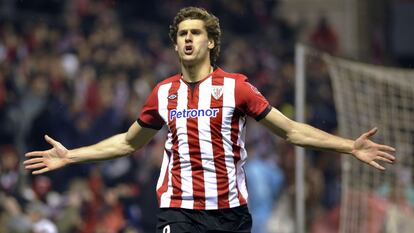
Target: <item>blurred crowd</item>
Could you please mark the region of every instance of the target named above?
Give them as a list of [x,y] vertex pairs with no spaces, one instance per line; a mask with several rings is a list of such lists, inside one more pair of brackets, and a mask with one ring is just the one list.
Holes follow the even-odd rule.
[[[0,15],[0,218],[1,232],[64,232],[77,233],[154,232],[157,209],[155,190],[166,131],[162,130],[146,147],[130,156],[111,161],[75,165],[35,177],[21,167],[25,151],[50,149],[43,136],[47,134],[69,148],[92,144],[117,133],[124,132],[138,117],[143,102],[157,82],[178,72],[178,59],[168,38],[168,27],[179,8],[190,4],[206,8],[219,17],[223,31],[222,52],[217,65],[227,71],[245,74],[271,103],[289,117],[294,118],[294,47],[301,25],[292,25],[278,16],[279,1],[237,1],[227,5],[222,1],[148,1],[77,0],[60,3],[49,1],[37,5],[28,1],[17,1],[12,16]],[[247,165],[250,199],[250,211],[254,217],[254,233],[277,232],[294,232],[294,147],[271,134],[252,120],[248,123],[247,146],[250,158]],[[340,156],[327,152],[308,152],[306,168],[306,187],[307,223],[310,229],[317,229],[318,224],[330,224],[331,229],[337,229],[340,192]],[[307,103],[307,121],[316,127],[335,133],[336,118],[327,71],[322,62],[314,58],[309,63]],[[331,53],[337,53],[339,45],[338,39],[325,18],[308,36],[310,44]]]

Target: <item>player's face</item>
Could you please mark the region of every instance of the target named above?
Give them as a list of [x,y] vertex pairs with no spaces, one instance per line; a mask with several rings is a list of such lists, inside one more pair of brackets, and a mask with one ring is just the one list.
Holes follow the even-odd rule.
[[214,48],[214,40],[209,40],[208,35],[202,20],[194,19],[183,20],[178,26],[177,37],[175,49],[178,53],[180,59],[183,64],[189,65],[193,65],[202,62],[206,62],[210,63],[210,50]]

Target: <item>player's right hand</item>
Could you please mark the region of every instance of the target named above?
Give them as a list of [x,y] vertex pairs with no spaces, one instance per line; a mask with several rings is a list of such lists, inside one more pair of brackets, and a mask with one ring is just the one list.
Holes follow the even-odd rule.
[[33,170],[31,174],[39,174],[43,173],[63,167],[71,162],[68,156],[68,150],[60,142],[56,141],[47,135],[45,135],[45,140],[54,147],[50,149],[43,151],[34,151],[26,153],[25,156],[29,159],[23,162],[25,169]]

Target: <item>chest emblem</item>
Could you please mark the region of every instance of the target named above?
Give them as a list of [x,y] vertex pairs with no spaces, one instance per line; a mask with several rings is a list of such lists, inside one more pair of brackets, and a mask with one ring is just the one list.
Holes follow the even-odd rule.
[[217,100],[220,99],[223,94],[223,86],[219,86],[213,85],[211,91],[212,96]]

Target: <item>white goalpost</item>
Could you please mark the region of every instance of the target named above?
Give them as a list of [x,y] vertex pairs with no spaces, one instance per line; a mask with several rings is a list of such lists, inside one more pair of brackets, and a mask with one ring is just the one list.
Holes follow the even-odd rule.
[[[301,233],[305,233],[305,189],[304,191],[305,183],[305,177],[304,173],[305,167],[305,149],[301,147],[295,146],[295,173],[295,185],[296,195],[295,200],[296,206],[295,210],[296,216],[296,232]],[[305,90],[306,92],[305,86],[306,82],[305,77],[305,70],[306,62],[305,64],[306,49],[304,45],[298,44],[295,49],[295,116],[295,120],[299,122],[305,122]]]
[[[306,68],[306,61],[311,57],[322,60],[327,68],[332,86],[340,136],[355,138],[364,132],[376,126],[379,130],[373,139],[377,142],[395,147],[397,160],[395,164],[390,166],[385,164],[387,169],[384,173],[366,165],[349,156],[342,156],[341,214],[340,219],[340,232],[349,233],[360,232],[397,233],[413,232],[414,226],[414,186],[413,182],[414,156],[414,70],[391,68],[366,64],[321,54],[303,45],[298,45],[296,55],[303,58],[296,57],[296,87],[305,86]],[[296,214],[297,232],[306,232],[304,226],[305,219],[304,196],[296,195]],[[303,164],[303,154],[297,153],[296,193],[303,192],[304,177]],[[296,103],[296,113],[304,115],[305,99]],[[302,96],[298,93],[295,98]],[[300,88],[295,91],[302,92]],[[298,115],[296,119],[300,119]]]
[[[397,148],[397,161],[395,165],[387,167],[387,171],[383,173],[360,163],[354,159],[343,156],[343,166],[341,226],[341,232],[412,232],[414,217],[412,213],[414,201],[412,196],[414,191],[412,183],[414,134],[414,71],[363,64],[342,59],[325,56],[324,59],[328,66],[335,96],[335,102],[338,113],[339,130],[342,135],[354,138],[363,131],[377,125],[379,131],[375,138],[379,142],[391,145]],[[389,212],[390,209],[397,209],[412,221],[407,220]],[[391,222],[399,222],[394,224],[396,229],[392,229]]]

